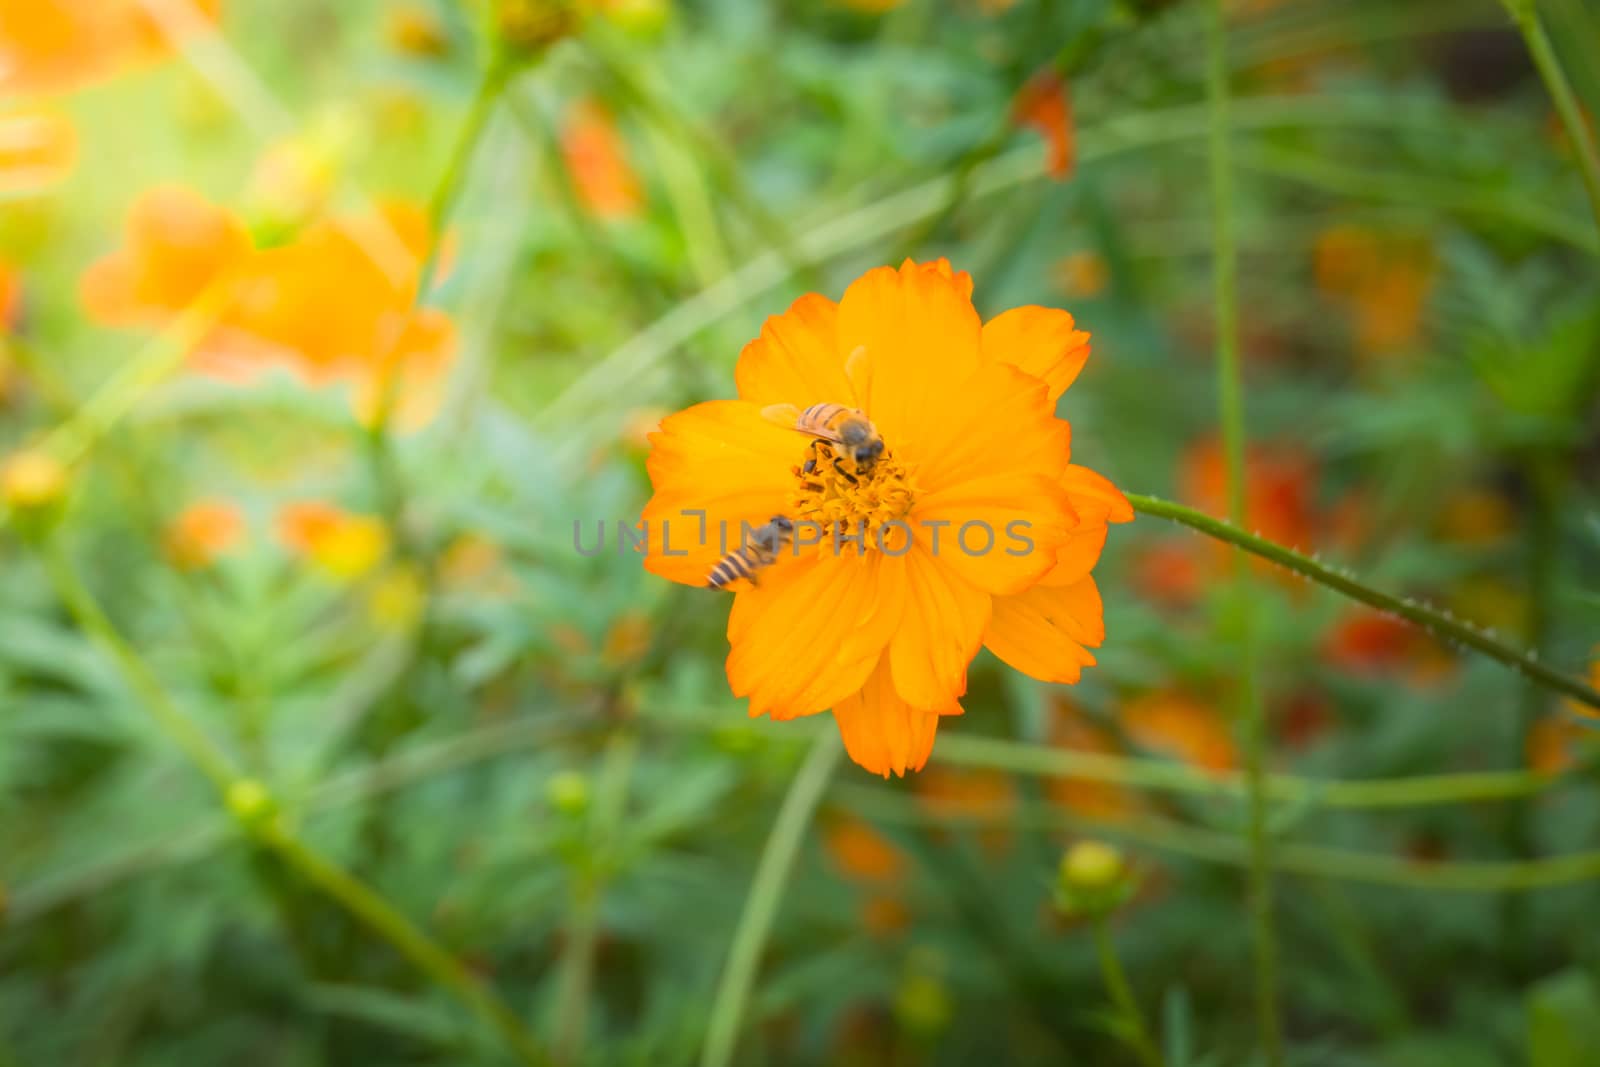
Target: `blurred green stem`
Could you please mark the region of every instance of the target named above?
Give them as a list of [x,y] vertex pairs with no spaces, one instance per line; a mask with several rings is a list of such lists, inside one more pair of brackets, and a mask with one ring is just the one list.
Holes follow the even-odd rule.
[[178,707],[137,652],[128,644],[86,586],[57,535],[43,541],[40,555],[56,592],[85,635],[113,661],[156,725],[212,783],[226,806],[252,836],[390,944],[438,984],[458,995],[475,1014],[499,1030],[522,1063],[535,1065],[547,1062],[534,1041],[503,1001],[367,885],[299,842],[276,811],[264,784],[240,776],[231,757]]
[[[1226,465],[1230,519],[1243,527],[1246,513],[1244,419],[1238,331],[1237,254],[1234,231],[1234,194],[1231,152],[1230,94],[1224,0],[1211,0],[1207,25],[1207,95],[1209,115],[1209,153],[1214,225],[1214,292],[1219,413]],[[1284,1056],[1278,1001],[1277,950],[1274,921],[1271,843],[1267,827],[1268,805],[1265,788],[1266,736],[1265,709],[1259,685],[1251,573],[1244,552],[1234,549],[1232,604],[1238,628],[1237,715],[1243,732],[1246,780],[1249,803],[1248,832],[1250,848],[1249,901],[1253,940],[1258,1035],[1261,1051],[1270,1067],[1282,1067]]]
[[1536,66],[1547,88],[1573,149],[1596,221],[1600,226],[1600,154],[1593,134],[1539,13],[1537,0],[1501,0],[1517,23]]
[[1109,917],[1103,915],[1095,917],[1093,924],[1094,936],[1101,973],[1108,993],[1119,1015],[1124,1032],[1120,1035],[1125,1039],[1140,1061],[1148,1067],[1163,1067],[1164,1059],[1152,1035],[1145,1017],[1134,996],[1118,955],[1111,930]]
[[555,1061],[561,1064],[582,1064],[602,897],[617,865],[617,841],[626,807],[629,784],[638,751],[638,739],[630,729],[624,728],[615,733],[608,744],[602,766],[596,800],[586,832],[582,862],[574,872],[571,910],[557,982],[555,1033]]
[[732,1062],[743,1016],[754,982],[758,964],[806,829],[842,753],[840,738],[830,725],[818,737],[791,784],[764,847],[735,933],[709,1018],[706,1041],[701,1058],[701,1067],[725,1067]]
[[1579,679],[1547,667],[1538,660],[1536,652],[1522,653],[1468,624],[1419,602],[1381,592],[1338,570],[1196,510],[1158,498],[1131,493],[1126,495],[1137,511],[1183,524],[1211,537],[1239,547],[1350,598],[1413,623],[1450,642],[1473,649],[1521,673],[1532,682],[1600,710],[1600,693]]

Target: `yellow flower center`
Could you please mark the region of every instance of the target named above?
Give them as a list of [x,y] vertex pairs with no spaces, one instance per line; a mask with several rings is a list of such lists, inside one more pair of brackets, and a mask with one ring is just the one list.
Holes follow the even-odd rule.
[[880,549],[879,536],[889,539],[892,547],[896,534],[884,526],[909,514],[916,494],[907,467],[886,450],[867,471],[859,471],[852,459],[840,455],[829,442],[813,441],[807,453],[807,464],[793,468],[798,483],[793,514],[797,521],[817,523],[829,537],[856,536],[864,526],[867,533],[865,544]]

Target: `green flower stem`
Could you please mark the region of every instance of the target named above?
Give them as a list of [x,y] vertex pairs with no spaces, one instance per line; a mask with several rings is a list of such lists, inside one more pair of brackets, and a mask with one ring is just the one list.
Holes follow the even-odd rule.
[[1440,638],[1481,653],[1517,671],[1532,682],[1600,711],[1600,692],[1579,679],[1550,668],[1538,660],[1536,654],[1521,652],[1485,633],[1441,611],[1412,600],[1378,591],[1345,573],[1196,510],[1175,503],[1139,494],[1126,494],[1136,511],[1180,523],[1218,540],[1227,542],[1350,598],[1413,623]]
[[[1493,894],[1531,891],[1600,880],[1600,850],[1516,861],[1417,861],[1403,856],[1367,853],[1309,845],[1282,845],[1275,855],[1276,867],[1285,873],[1428,892],[1443,891]],[[872,787],[841,785],[830,792],[832,797],[875,819],[908,825],[977,828],[991,825],[1053,832],[1066,831],[1123,841],[1211,863],[1249,867],[1249,847],[1234,834],[1220,833],[1175,820],[1152,817],[1109,820],[1088,818],[1061,811],[1040,809],[965,813],[936,813]]]
[[[1009,773],[1082,780],[1217,799],[1237,800],[1248,797],[1247,781],[1238,774],[1208,774],[1181,764],[1035,746],[992,738],[953,735],[939,741],[939,758],[946,763],[1004,771]],[[1267,797],[1290,808],[1341,810],[1396,809],[1504,799],[1542,794],[1568,777],[1526,771],[1499,771],[1359,781],[1323,780],[1268,774],[1261,785]]]
[[702,1067],[725,1067],[732,1062],[742,1019],[754,983],[759,958],[773,924],[784,889],[811,817],[838,763],[843,748],[835,731],[830,727],[820,734],[791,784],[768,837],[732,941],[710,1015],[701,1061]]
[[238,774],[233,759],[178,707],[138,653],[125,640],[88,589],[56,536],[41,544],[42,559],[50,579],[68,611],[93,644],[112,659],[156,725],[207,778],[244,828],[309,882],[328,895],[440,985],[458,995],[475,1014],[499,1030],[523,1064],[537,1065],[547,1062],[537,1045],[503,1001],[371,888],[300,842],[273,809],[273,800],[262,784]]
[[1600,226],[1600,154],[1593,134],[1539,14],[1537,0],[1501,0],[1517,23],[1530,53],[1551,97],[1566,133],[1571,141],[1596,222]]
[[[437,275],[444,243],[444,231],[457,204],[473,159],[503,92],[520,68],[503,57],[492,62],[484,71],[441,176],[429,200],[426,248],[411,304],[413,308],[427,300]],[[399,492],[387,431],[399,393],[404,369],[397,363],[396,352],[400,339],[397,334],[380,362],[381,377],[378,404],[366,432],[387,511],[393,520],[398,518]]]
[[[1237,247],[1234,229],[1234,200],[1229,76],[1224,0],[1212,0],[1208,11],[1206,88],[1209,117],[1209,154],[1214,226],[1214,293],[1219,414],[1226,466],[1230,518],[1242,526],[1246,513],[1243,397],[1238,332]],[[1264,705],[1259,688],[1251,573],[1242,551],[1233,552],[1233,598],[1238,627],[1237,709],[1244,739],[1245,772],[1249,804],[1249,905],[1253,940],[1258,1038],[1269,1067],[1282,1067],[1284,1054],[1278,1003],[1277,950],[1274,922],[1271,841],[1267,830],[1268,804],[1264,785],[1268,743]]]
[[1101,915],[1093,919],[1093,930],[1099,964],[1108,993],[1126,1030],[1125,1038],[1141,1062],[1148,1067],[1163,1067],[1164,1059],[1152,1036],[1149,1026],[1127,979],[1115,946],[1108,917]]

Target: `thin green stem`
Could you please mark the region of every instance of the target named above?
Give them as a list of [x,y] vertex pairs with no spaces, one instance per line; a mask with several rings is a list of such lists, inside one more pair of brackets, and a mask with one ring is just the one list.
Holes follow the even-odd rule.
[[[412,299],[413,308],[428,299],[439,268],[445,230],[463,190],[470,166],[503,92],[519,68],[503,59],[492,62],[485,70],[442,173],[429,201],[426,248]],[[398,359],[400,338],[398,330],[379,362],[379,390],[376,408],[367,427],[368,444],[385,509],[393,524],[399,520],[400,492],[387,430],[400,392],[404,370]]]
[[272,812],[273,803],[263,784],[240,776],[231,757],[179,708],[148,666],[116,628],[82,580],[57,536],[47,538],[41,546],[41,556],[52,584],[80,628],[101,651],[110,656],[156,725],[204,774],[247,831],[313,885],[322,890],[444,988],[456,993],[474,1013],[499,1030],[522,1063],[536,1065],[547,1062],[537,1045],[503,1001],[368,886],[304,845],[291,833],[283,819]]
[[[1235,524],[1244,525],[1246,512],[1244,420],[1238,332],[1237,268],[1231,141],[1230,95],[1224,0],[1211,0],[1207,29],[1207,96],[1210,119],[1209,155],[1214,222],[1214,292],[1219,412],[1227,472],[1229,515]],[[1254,954],[1258,1037],[1269,1067],[1280,1067],[1285,1060],[1278,1005],[1277,950],[1274,922],[1271,840],[1267,830],[1268,804],[1264,782],[1267,742],[1264,705],[1259,689],[1250,571],[1243,553],[1233,552],[1233,606],[1239,629],[1239,663],[1236,700],[1244,741],[1245,772],[1249,803],[1248,832],[1250,848],[1249,899]]]
[[1101,972],[1109,995],[1126,1031],[1123,1035],[1141,1062],[1148,1067],[1162,1067],[1164,1059],[1153,1037],[1143,1012],[1134,996],[1118,955],[1107,916],[1097,916],[1092,925]]
[[1183,505],[1140,494],[1126,494],[1135,509],[1145,514],[1174,521],[1214,538],[1236,546],[1339,593],[1424,628],[1436,636],[1485,655],[1518,672],[1531,681],[1588,706],[1600,710],[1600,692],[1581,680],[1541,664],[1535,653],[1524,653],[1441,611],[1412,600],[1381,592],[1341,571],[1322,564],[1299,553]]
[[41,557],[53,587],[80,628],[99,649],[112,659],[161,732],[186,755],[223,796],[239,776],[232,757],[173,701],[150,669],[126,641],[92,595],[68,557],[59,537],[51,536],[41,546]]
[[[1518,861],[1421,862],[1405,856],[1367,853],[1309,845],[1282,845],[1276,854],[1277,868],[1286,873],[1429,892],[1442,891],[1481,893],[1523,892],[1600,880],[1600,851],[1589,851]],[[1008,828],[1074,832],[1133,843],[1210,863],[1249,867],[1249,847],[1234,835],[1164,818],[1095,819],[1055,810],[956,813],[931,812],[903,799],[858,786],[839,786],[831,795],[874,819],[918,826],[977,827],[1001,824]]]
[[480,1019],[498,1031],[521,1063],[535,1066],[549,1062],[540,1047],[507,1004],[453,956],[439,946],[369,886],[302,843],[276,818],[266,819],[256,830],[256,835],[298,873],[386,941],[438,985],[456,994]]
[[1596,221],[1600,226],[1600,153],[1593,134],[1539,13],[1537,0],[1501,0],[1517,23],[1530,53],[1551,97],[1578,161],[1580,171]]
[[[1248,798],[1248,784],[1240,774],[1209,774],[1178,763],[1042,747],[993,738],[954,736],[940,741],[940,759],[946,763],[1004,771],[1009,773],[1082,780],[1223,800]],[[1358,781],[1321,780],[1281,775],[1265,775],[1261,789],[1269,798],[1288,807],[1310,810],[1365,810],[1421,807],[1532,796],[1550,789],[1567,778],[1527,771],[1499,771]]]
[[767,840],[733,938],[708,1022],[706,1042],[701,1055],[701,1067],[725,1067],[732,1062],[744,1012],[756,975],[759,958],[775,918],[787,879],[814,811],[840,758],[842,748],[837,734],[831,728],[819,736],[789,788]]

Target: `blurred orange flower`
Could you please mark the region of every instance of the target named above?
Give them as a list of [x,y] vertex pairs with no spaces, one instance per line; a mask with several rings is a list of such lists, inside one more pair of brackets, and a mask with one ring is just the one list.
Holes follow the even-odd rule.
[[[1128,818],[1140,810],[1140,801],[1136,794],[1114,783],[1081,778],[1057,778],[1047,780],[1045,793],[1053,803],[1067,810],[1088,818],[1114,821]],[[1095,723],[1070,701],[1060,700],[1053,705],[1049,737],[1052,745],[1070,751],[1111,756],[1122,754],[1120,747],[1110,733]]]
[[243,221],[190,188],[163,185],[145,191],[135,199],[124,224],[124,246],[93,263],[80,279],[80,297],[88,318],[100,325],[120,327],[158,327],[194,302],[206,290],[242,267],[251,253],[251,242]]
[[1318,236],[1313,249],[1314,272],[1318,286],[1331,299],[1348,307],[1353,315],[1357,345],[1363,354],[1380,355],[1411,345],[1420,332],[1425,305],[1432,286],[1435,266],[1433,250],[1426,240],[1415,235],[1379,233],[1361,226],[1334,226]]
[[1545,774],[1560,774],[1570,769],[1576,764],[1586,748],[1592,747],[1597,735],[1595,730],[1564,714],[1551,714],[1538,719],[1528,731],[1525,747],[1526,765],[1534,771]]
[[193,571],[206,569],[238,546],[245,536],[246,530],[244,515],[237,505],[229,501],[208,499],[195,502],[184,509],[170,524],[165,535],[165,548],[168,558],[178,570]]
[[0,107],[0,197],[34,196],[47,192],[70,176],[77,164],[79,147],[76,128],[65,114],[48,107]]
[[[742,351],[736,374],[740,399],[704,403],[664,419],[647,466],[655,492],[643,514],[657,548],[644,562],[653,573],[701,588],[725,551],[714,531],[767,524],[774,515],[815,516],[822,543],[798,544],[754,584],[735,582],[727,673],[735,695],[750,697],[751,714],[786,719],[832,710],[852,759],[877,774],[904,773],[926,763],[941,716],[960,714],[968,664],[983,645],[1016,669],[1050,682],[1074,683],[1104,637],[1100,594],[1090,574],[1106,538],[1107,523],[1132,520],[1132,507],[1104,477],[1070,463],[1070,427],[1054,415],[1056,403],[1088,358],[1088,337],[1065,311],[1025,306],[983,323],[971,302],[972,279],[943,261],[871,270],[848,288],[839,304],[815,294],[802,297]],[[808,406],[832,402],[860,409],[888,446],[875,462],[846,471],[847,458],[801,470],[815,444],[763,413],[773,405]],[[1031,543],[1002,551],[979,535],[964,547],[955,531],[975,524],[999,538],[1019,525]]]
[[1327,635],[1322,644],[1323,656],[1329,664],[1347,673],[1369,677],[1403,672],[1414,684],[1426,685],[1437,682],[1453,668],[1453,661],[1446,651],[1423,630],[1399,618],[1363,609],[1352,609],[1344,614]]
[[429,243],[427,221],[421,207],[399,202],[384,204],[376,214],[320,221],[306,228],[287,244],[256,252],[241,219],[190,189],[162,186],[140,195],[129,214],[123,246],[92,265],[80,281],[81,298],[89,318],[106,326],[159,326],[213,286],[223,286],[232,298],[220,322],[190,357],[194,369],[229,381],[246,381],[274,366],[284,367],[314,386],[345,383],[354,387],[357,415],[368,420],[376,411],[389,376],[400,376],[393,415],[403,426],[424,423],[436,409],[457,342],[453,320],[441,310],[415,306],[422,261]]
[[1011,837],[1007,822],[1018,806],[1018,799],[1014,784],[1008,775],[990,769],[936,766],[921,774],[916,786],[916,798],[919,807],[934,818],[954,819],[959,827],[968,819],[977,819],[983,824],[977,839],[989,853],[1000,853],[1009,848]]
[[278,512],[276,527],[279,541],[294,554],[313,562],[332,577],[343,580],[351,580],[369,574],[387,555],[389,544],[388,535],[382,523],[375,517],[348,513],[333,505],[322,501],[305,501],[287,505]]
[[[162,28],[139,0],[10,0],[0,5],[0,93],[28,93],[74,89],[110,77],[132,66],[162,57],[169,51]],[[221,0],[175,0],[208,22],[215,23],[219,17]]]
[[833,822],[824,832],[824,846],[830,858],[841,874],[853,881],[882,884],[898,882],[903,878],[908,864],[902,850],[868,823],[858,818],[845,816]]
[[582,205],[594,216],[604,219],[621,219],[638,215],[644,198],[638,179],[627,157],[625,146],[611,114],[604,106],[591,99],[574,103],[566,115],[561,136],[561,145],[564,162]]
[[23,307],[23,288],[20,273],[12,265],[0,259],[0,336],[4,336],[16,330],[19,326]]
[[1515,514],[1510,503],[1503,494],[1484,487],[1467,487],[1453,493],[1445,502],[1440,513],[1438,523],[1441,536],[1455,543],[1481,546],[1503,541],[1515,525]]
[[[1316,528],[1315,495],[1318,470],[1314,458],[1298,446],[1284,442],[1258,444],[1248,450],[1245,459],[1245,528],[1286,546],[1304,548],[1313,544]],[[1180,496],[1184,501],[1212,515],[1224,515],[1228,512],[1227,469],[1221,441],[1212,436],[1193,443],[1183,458],[1179,476]]]
[[1181,692],[1168,690],[1144,694],[1128,702],[1121,710],[1119,718],[1129,738],[1142,748],[1172,757],[1204,770],[1219,772],[1232,770],[1238,763],[1236,746],[1225,721],[1213,707]]
[[1015,125],[1032,127],[1043,137],[1047,150],[1047,171],[1054,179],[1061,180],[1071,177],[1076,165],[1075,129],[1068,86],[1054,69],[1046,69],[1033,76],[1017,94],[1012,103],[1011,120]]
[[1132,580],[1143,596],[1170,606],[1181,607],[1194,603],[1200,596],[1204,581],[1199,555],[1201,547],[1191,538],[1181,541],[1165,538],[1137,547],[1133,553]]
[[1101,254],[1092,250],[1082,250],[1068,255],[1057,264],[1054,272],[1056,284],[1068,295],[1087,299],[1098,296],[1105,290],[1110,274],[1108,265]]

